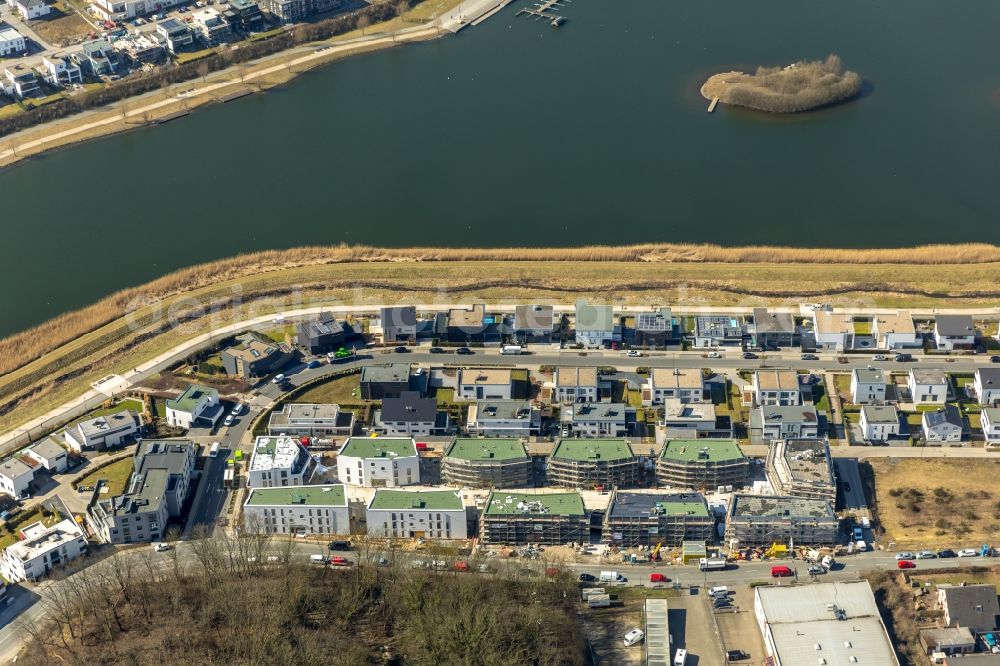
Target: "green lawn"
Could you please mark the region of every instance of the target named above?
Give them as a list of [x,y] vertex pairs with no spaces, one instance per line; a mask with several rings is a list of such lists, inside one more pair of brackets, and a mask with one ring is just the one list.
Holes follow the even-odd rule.
[[[829,396],[827,393],[825,385],[821,384],[817,384],[813,390],[813,395],[814,405],[817,410],[829,412],[830,408],[830,403]],[[819,397],[816,396],[818,392]]]
[[182,52],[175,57],[178,64],[181,64],[198,60],[205,58],[215,53],[215,49],[211,48],[192,52]]
[[248,37],[247,41],[250,42],[258,41],[267,39],[285,32],[285,30],[282,26],[271,30],[259,33],[254,34]]
[[106,480],[107,491],[106,495],[109,497],[122,494],[125,489],[133,471],[133,461],[131,457],[127,457],[104,467],[93,471],[77,481],[74,487],[85,486],[93,486],[100,480]]
[[631,407],[638,408],[642,406],[642,396],[641,391],[635,390],[627,389],[625,393],[626,404]]
[[94,417],[115,413],[123,409],[130,409],[137,414],[141,414],[144,409],[143,403],[136,399],[127,398],[122,400],[110,407],[104,408],[99,408],[88,413],[86,418],[96,418]]
[[439,407],[444,407],[451,404],[454,404],[454,389],[450,388],[443,387],[436,389],[435,397]]
[[359,374],[351,374],[343,377],[338,377],[314,386],[308,389],[294,398],[293,402],[300,403],[331,404],[339,404],[347,402],[356,402],[360,401]]
[[862,335],[867,336],[872,335],[872,320],[854,320],[853,325],[855,335]]
[[293,324],[289,324],[281,327],[269,329],[261,332],[267,338],[277,343],[284,343],[289,336],[294,337],[296,333],[296,326]]
[[18,541],[17,534],[19,530],[41,520],[46,527],[50,527],[61,521],[64,518],[58,512],[54,512],[47,518],[43,516],[41,508],[36,505],[28,514],[17,514],[11,517],[14,523],[12,529],[8,529],[5,524],[0,530],[0,549],[4,549]]

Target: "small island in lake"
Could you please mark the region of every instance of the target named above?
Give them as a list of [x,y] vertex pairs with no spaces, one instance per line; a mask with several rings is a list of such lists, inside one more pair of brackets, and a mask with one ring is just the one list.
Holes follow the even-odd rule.
[[862,80],[858,73],[843,70],[840,58],[831,54],[825,61],[798,62],[783,68],[773,68],[759,67],[755,74],[747,74],[740,72],[730,72],[713,75],[702,86],[701,93],[708,100],[718,99],[722,103],[777,113],[792,113],[805,111],[841,102],[856,97],[861,92]]

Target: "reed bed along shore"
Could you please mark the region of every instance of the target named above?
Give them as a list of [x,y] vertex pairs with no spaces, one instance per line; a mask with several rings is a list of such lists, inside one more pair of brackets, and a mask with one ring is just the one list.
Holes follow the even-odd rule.
[[136,311],[137,307],[207,286],[256,275],[271,274],[305,266],[353,263],[415,263],[430,264],[442,262],[555,262],[675,264],[713,263],[717,264],[824,265],[873,265],[932,266],[1000,263],[1000,246],[982,243],[919,246],[910,248],[856,249],[801,248],[766,246],[727,247],[708,244],[650,244],[625,246],[588,246],[568,248],[384,248],[348,245],[307,247],[249,253],[181,269],[143,285],[118,291],[89,306],[62,315],[25,331],[0,340],[0,376],[13,371],[66,344]]

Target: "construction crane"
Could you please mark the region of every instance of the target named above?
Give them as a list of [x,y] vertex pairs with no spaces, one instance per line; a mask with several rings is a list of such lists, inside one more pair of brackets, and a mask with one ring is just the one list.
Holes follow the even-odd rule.
[[655,561],[659,561],[661,559],[659,554],[662,547],[662,541],[656,545],[655,549],[651,552],[651,560]]

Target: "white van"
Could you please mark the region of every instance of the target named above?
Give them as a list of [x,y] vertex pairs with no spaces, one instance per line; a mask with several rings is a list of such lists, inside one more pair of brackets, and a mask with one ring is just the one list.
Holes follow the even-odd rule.
[[729,592],[728,588],[724,586],[719,586],[717,587],[713,587],[709,589],[709,595],[714,598],[728,596]]
[[676,652],[673,664],[676,666],[685,666],[686,662],[686,658],[687,654],[686,649],[680,648]]
[[325,556],[321,554],[314,554],[310,556],[310,563],[323,565],[327,564],[327,560]]
[[629,631],[624,637],[624,644],[627,648],[633,646],[639,643],[644,637],[644,632],[637,628],[636,628]]

